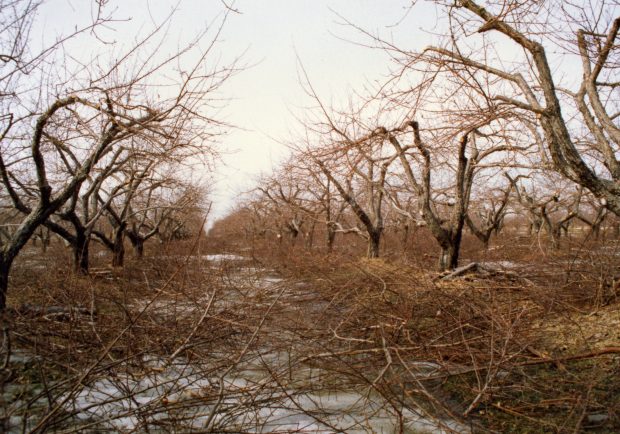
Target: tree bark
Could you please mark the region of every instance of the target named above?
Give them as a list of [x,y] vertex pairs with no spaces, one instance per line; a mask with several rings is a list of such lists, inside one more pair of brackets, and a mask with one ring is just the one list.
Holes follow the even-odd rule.
[[46,253],[48,248],[50,244],[50,232],[48,228],[42,228],[41,233],[41,247],[42,253]]
[[140,238],[139,238],[135,240],[133,245],[136,258],[142,259],[144,255],[144,240]]
[[492,233],[498,229],[498,225],[496,225],[489,227],[488,226],[480,230],[469,217],[470,216],[466,216],[465,221],[469,229],[472,233],[484,246],[484,250],[488,250],[489,246],[490,238]]
[[115,230],[114,235],[113,246],[113,250],[112,267],[122,267],[124,264],[124,255],[125,253],[124,244],[125,224],[120,224]]
[[447,243],[441,246],[441,252],[439,258],[438,267],[439,271],[444,271],[453,269],[457,268],[458,264],[460,249],[460,235],[454,239]]
[[141,235],[135,228],[124,232],[130,241],[133,248],[135,257],[139,259],[142,259],[144,255],[144,246],[145,242],[153,236],[159,232],[153,231],[145,236]]
[[309,251],[313,248],[314,242],[314,235],[316,223],[314,221],[311,225],[309,230],[306,236],[307,236],[306,243],[306,247]]
[[76,234],[76,242],[73,246],[74,258],[74,268],[75,272],[82,274],[88,274],[89,270],[89,252],[90,236],[86,236],[85,232],[78,231]]
[[327,250],[328,254],[333,252],[333,250],[336,234],[336,230],[335,225],[331,224],[328,224],[327,229]]
[[4,252],[0,257],[0,314],[4,311],[6,307],[6,300],[8,289],[8,285],[9,273],[11,265],[13,258],[6,258]]
[[[617,172],[618,164],[612,152],[607,152],[608,156],[605,161],[612,173],[612,180],[599,177],[585,162],[583,156],[576,147],[563,114],[552,70],[548,62],[544,46],[539,42],[530,38],[488,11],[474,0],[459,0],[461,5],[483,19],[486,23],[477,31],[482,32],[493,30],[501,32],[529,52],[531,59],[531,69],[537,77],[536,86],[541,92],[545,102],[544,108],[540,106],[532,90],[523,80],[522,76],[504,73],[500,75],[518,84],[524,92],[529,104],[538,111],[537,115],[545,136],[550,155],[556,170],[567,178],[588,189],[598,198],[605,199],[607,208],[620,217],[620,196],[617,186]],[[596,77],[600,71],[593,73],[590,57],[587,52],[583,31],[578,31],[577,44],[580,51],[584,67],[584,80],[582,84],[601,126],[615,143],[620,143],[620,131],[612,122],[600,100],[596,85]],[[616,21],[608,36],[610,50],[616,37],[620,21]],[[486,66],[475,65],[480,70]],[[465,63],[474,64],[466,58]]]
[[367,258],[378,258],[380,253],[380,249],[381,229],[373,231],[369,231],[368,247],[367,252]]
[[13,261],[21,249],[26,245],[37,229],[59,205],[54,204],[53,206],[48,203],[42,203],[36,208],[28,213],[28,215],[17,229],[11,239],[0,253],[0,312],[3,311],[6,305],[6,299],[10,269]]
[[410,224],[404,224],[403,227],[403,233],[401,239],[401,243],[402,251],[406,253],[407,248],[407,244],[409,239],[410,228]]

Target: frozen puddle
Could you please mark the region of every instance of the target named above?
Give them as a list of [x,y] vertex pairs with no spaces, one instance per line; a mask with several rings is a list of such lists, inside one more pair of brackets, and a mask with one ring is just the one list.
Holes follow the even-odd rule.
[[[399,419],[381,397],[366,390],[311,390],[313,376],[317,374],[316,370],[303,369],[306,382],[284,386],[282,378],[276,381],[255,363],[249,363],[239,372],[225,376],[222,383],[215,373],[178,361],[167,366],[158,361],[150,361],[151,370],[148,374],[102,379],[84,388],[66,404],[66,409],[85,422],[96,422],[115,432],[156,430],[161,427],[167,431],[172,426],[181,431],[193,430],[261,432],[288,432],[321,433],[341,432],[354,433],[388,433],[399,432]],[[429,420],[410,410],[401,409],[405,432],[468,432],[467,428],[451,422],[443,422],[443,428],[435,421]],[[279,365],[283,358],[272,354],[268,359]]]
[[183,255],[174,255],[170,256],[166,255],[158,255],[157,258],[159,259],[184,260],[189,258],[193,259],[197,259],[215,262],[232,261],[239,261],[249,259],[243,256],[233,254],[223,253],[221,254],[195,255],[191,255],[187,256]]
[[203,259],[214,262],[231,261],[238,261],[247,259],[245,257],[233,254],[212,254],[208,255],[203,255],[202,258]]

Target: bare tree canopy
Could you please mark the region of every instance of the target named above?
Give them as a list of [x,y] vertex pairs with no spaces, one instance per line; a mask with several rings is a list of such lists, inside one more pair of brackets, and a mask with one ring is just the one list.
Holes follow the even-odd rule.
[[397,83],[410,72],[422,78],[421,87],[448,73],[458,85],[478,93],[478,98],[471,102],[488,113],[509,112],[522,122],[524,131],[530,131],[530,140],[536,142],[544,151],[542,161],[569,179],[587,188],[614,213],[620,214],[620,166],[618,160],[620,141],[618,121],[617,74],[619,49],[616,40],[620,26],[620,18],[616,16],[618,5],[615,1],[573,2],[554,1],[517,3],[510,1],[480,2],[465,0],[451,3],[435,2],[449,21],[449,34],[444,36],[442,43],[413,51],[376,39],[380,46],[389,51],[402,69],[394,77],[399,101],[403,105],[409,96]]
[[[157,164],[172,164],[198,157],[205,160],[215,155],[213,146],[224,125],[210,116],[213,94],[236,70],[234,65],[222,66],[210,61],[210,55],[226,17],[212,29],[204,30],[165,57],[154,58],[148,54],[166,39],[175,10],[150,30],[139,35],[133,44],[107,59],[97,58],[87,65],[80,64],[78,52],[72,58],[68,41],[86,38],[98,43],[96,28],[115,24],[112,16],[107,16],[104,2],[94,4],[96,12],[92,20],[68,35],[60,35],[50,46],[33,53],[30,33],[40,2],[15,1],[2,3],[0,14],[5,21],[1,48],[2,62],[0,113],[3,123],[0,139],[0,178],[4,187],[2,201],[22,213],[23,218],[10,239],[3,246],[0,268],[0,309],[4,306],[9,270],[14,259],[39,226],[68,203],[63,219],[74,222],[80,239],[84,238],[84,224],[91,231],[96,220],[117,194],[123,194],[128,201]],[[121,173],[130,173],[128,182],[111,186],[109,181]],[[78,225],[76,204],[81,195],[83,222]],[[79,241],[75,252],[85,249],[85,241]],[[106,188],[108,193],[102,204],[97,204]],[[127,215],[128,202],[120,215]]]

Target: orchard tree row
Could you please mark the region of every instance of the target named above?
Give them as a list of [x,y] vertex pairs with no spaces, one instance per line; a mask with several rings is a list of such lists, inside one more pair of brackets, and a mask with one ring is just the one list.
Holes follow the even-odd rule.
[[419,50],[402,47],[360,28],[368,46],[388,52],[392,61],[390,78],[343,108],[324,104],[305,72],[303,84],[315,107],[306,114],[302,130],[286,142],[293,155],[270,175],[263,177],[253,197],[229,220],[253,236],[304,237],[312,245],[316,228],[321,226],[327,252],[331,251],[337,234],[355,233],[367,240],[367,257],[379,257],[381,241],[386,229],[407,233],[414,227],[425,226],[437,243],[440,270],[457,267],[463,231],[468,230],[487,247],[492,236],[499,234],[508,218],[536,235],[543,234],[551,247],[557,247],[561,237],[577,226],[585,236],[598,236],[604,221],[614,225],[620,210],[620,165],[618,157],[620,143],[618,79],[619,52],[616,40],[620,24],[612,4],[603,1],[586,3],[497,1],[485,6],[480,2],[465,0],[436,5],[446,25],[446,36],[437,38],[437,44]]
[[[17,255],[33,237],[38,236],[47,242],[49,232],[59,235],[73,250],[76,270],[87,274],[89,266],[89,246],[95,239],[111,251],[114,265],[123,265],[124,239],[129,239],[138,255],[142,254],[145,242],[157,235],[163,240],[186,236],[188,219],[202,213],[205,191],[193,172],[193,166],[213,163],[215,155],[214,144],[224,125],[208,116],[215,105],[217,89],[236,71],[234,66],[214,66],[208,59],[219,30],[208,28],[171,50],[164,44],[174,23],[174,11],[127,45],[108,40],[120,22],[108,12],[104,1],[93,1],[89,20],[58,34],[48,34],[37,20],[40,9],[50,6],[42,1],[13,0],[0,3],[1,28],[0,47],[0,168],[0,310],[4,309],[10,269]],[[81,46],[100,52],[89,57]]]

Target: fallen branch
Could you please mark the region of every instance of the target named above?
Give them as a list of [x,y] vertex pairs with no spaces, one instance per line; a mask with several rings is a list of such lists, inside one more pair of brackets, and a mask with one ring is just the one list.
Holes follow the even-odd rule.
[[551,358],[551,357],[539,360],[536,360],[518,363],[517,366],[524,366],[541,364],[550,363],[559,363],[567,361],[577,360],[590,358],[610,354],[616,354],[620,353],[620,347],[606,347],[599,350],[592,351],[585,353],[571,356],[567,356],[558,358]]
[[463,275],[469,272],[473,272],[477,271],[481,268],[477,261],[469,264],[455,269],[448,274],[440,278],[440,280],[449,280]]
[[434,279],[437,280],[450,280],[464,275],[468,273],[477,273],[487,278],[489,275],[498,276],[503,276],[514,279],[521,278],[518,274],[512,271],[503,270],[498,268],[492,267],[488,265],[475,262],[473,262],[467,265],[459,267],[449,273]]

